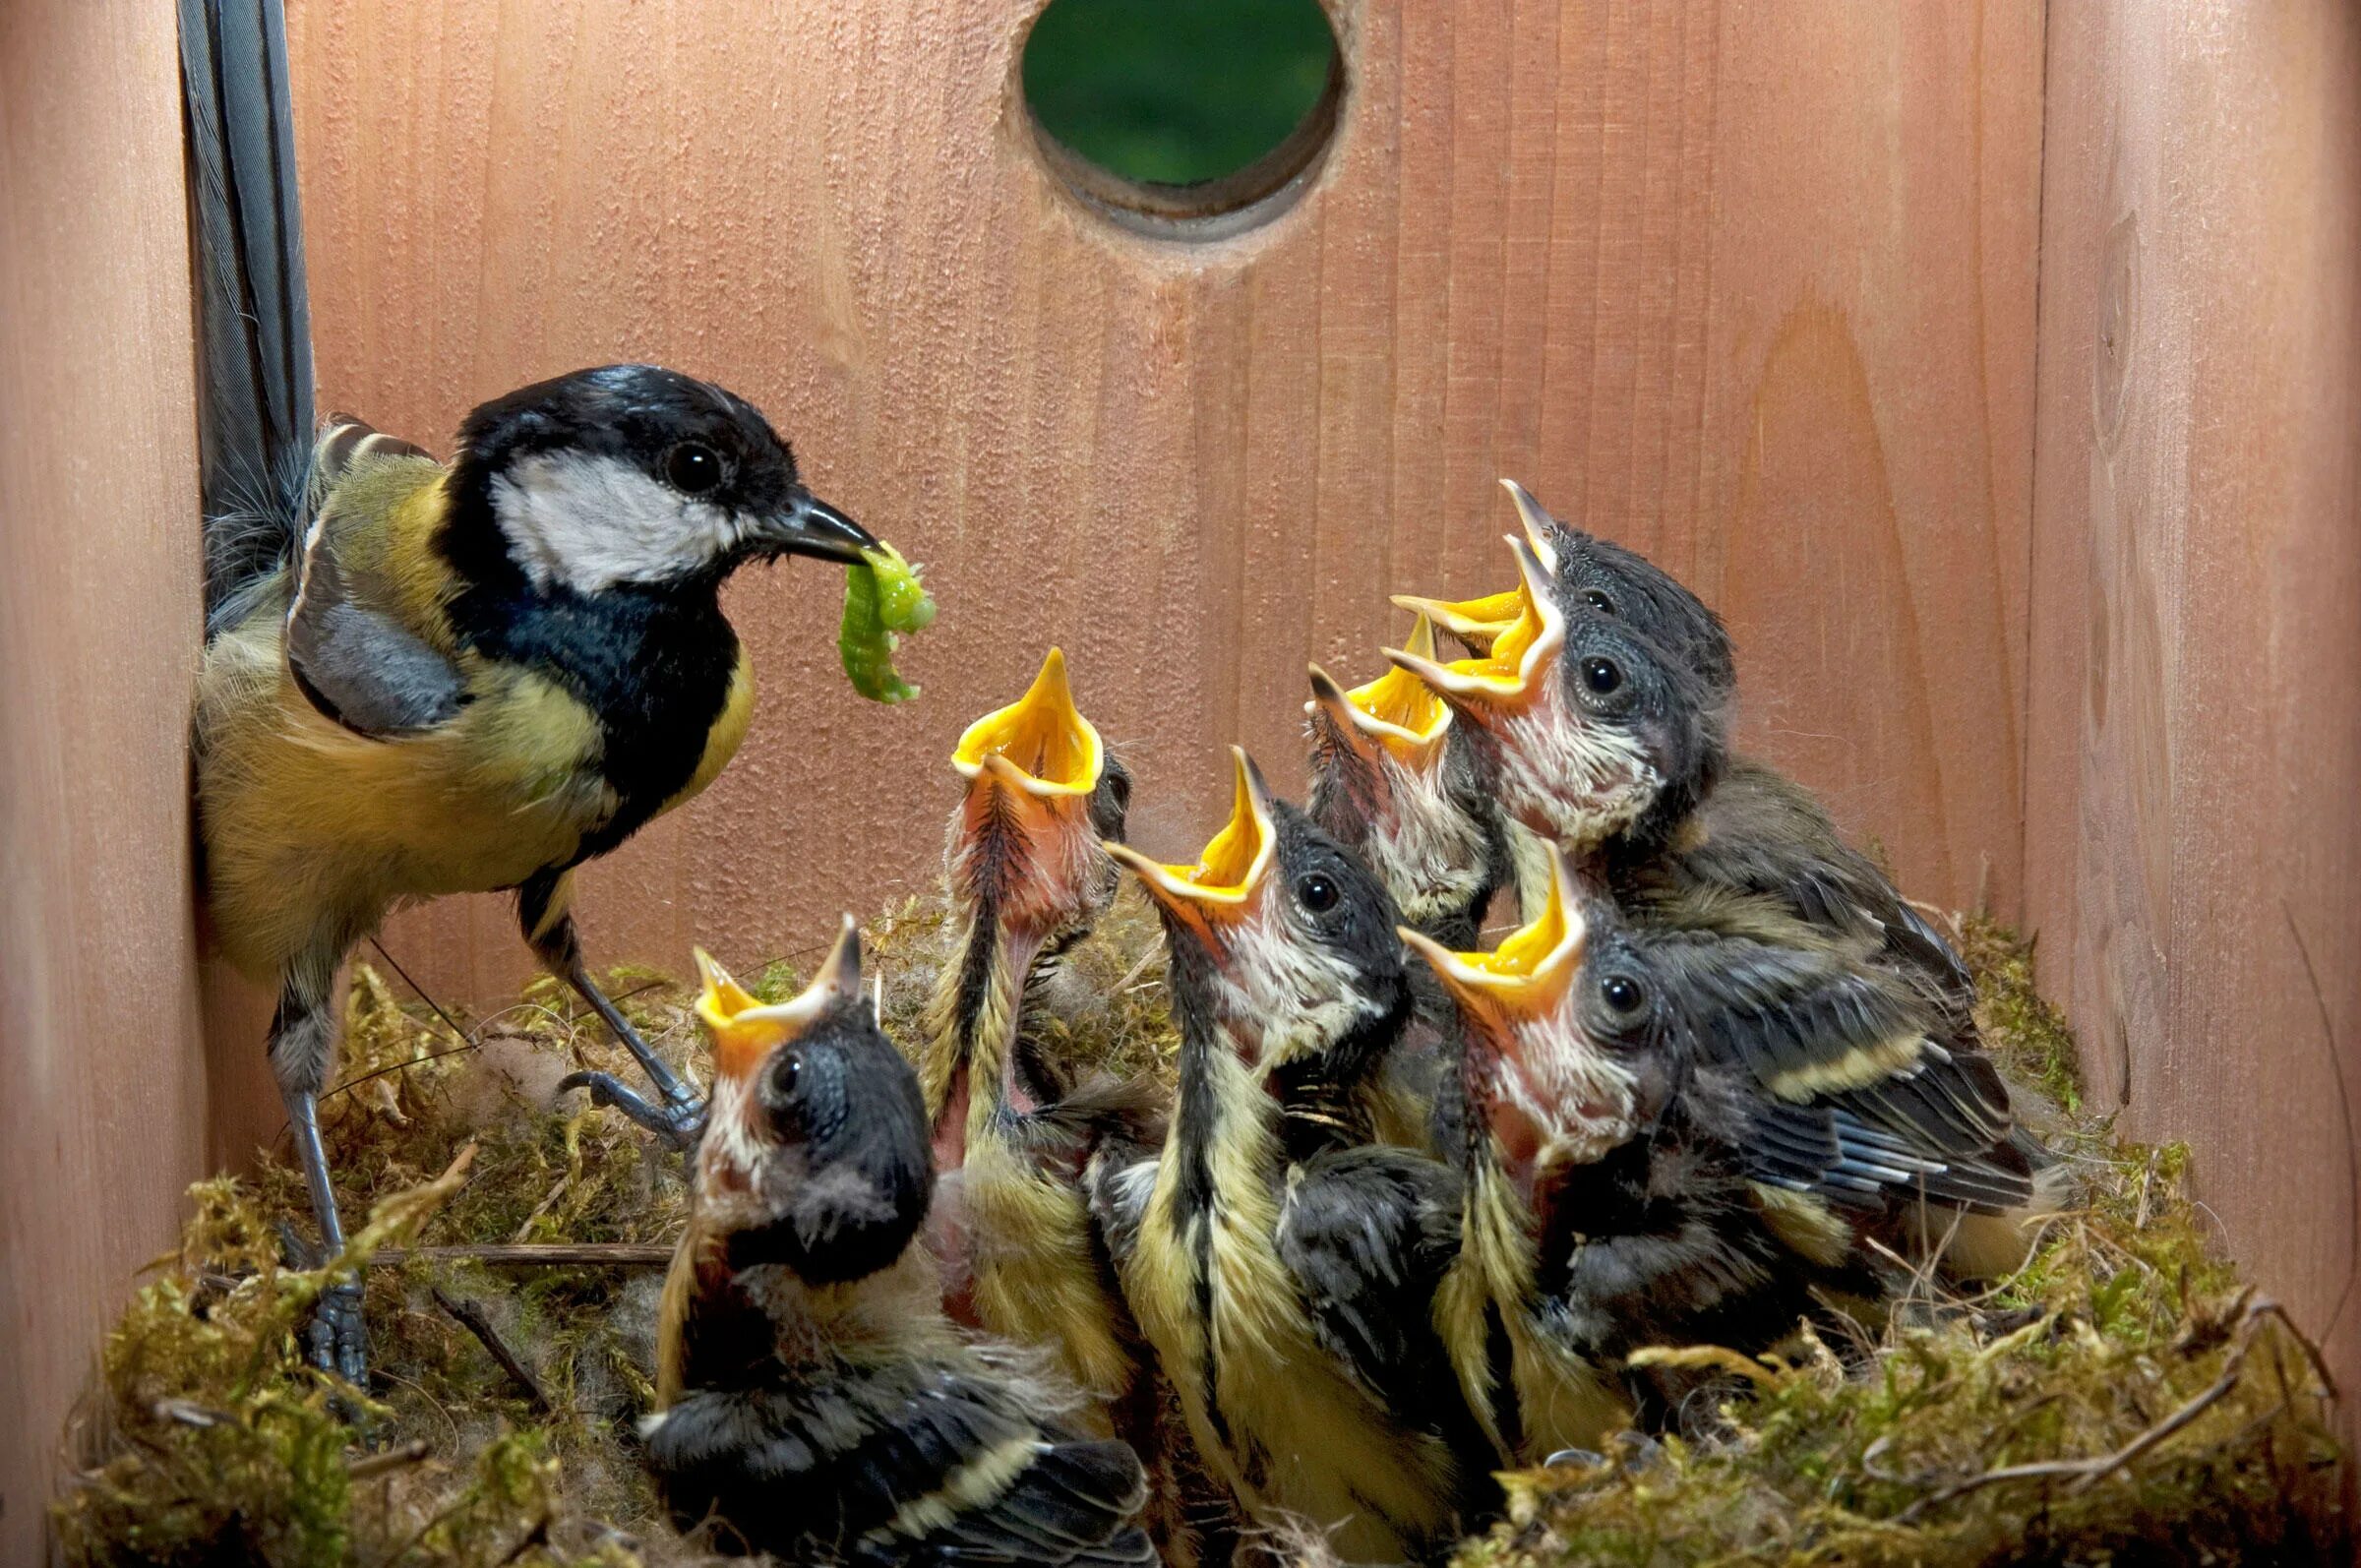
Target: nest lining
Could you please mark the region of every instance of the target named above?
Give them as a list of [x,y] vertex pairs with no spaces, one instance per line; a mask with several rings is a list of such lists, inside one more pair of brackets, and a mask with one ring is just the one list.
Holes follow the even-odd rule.
[[[158,1261],[114,1329],[71,1437],[79,1464],[53,1517],[67,1562],[671,1565],[723,1561],[664,1524],[636,1454],[636,1421],[648,1409],[660,1263],[686,1218],[681,1166],[618,1116],[555,1097],[557,1079],[584,1065],[630,1075],[628,1056],[552,982],[479,1020],[401,1003],[374,970],[355,968],[342,1089],[323,1104],[332,1165],[370,1267],[369,1324],[380,1388],[367,1410],[352,1412],[303,1363],[299,1335],[323,1277],[282,1265],[287,1226],[309,1227],[301,1176],[283,1159],[197,1185],[182,1247]],[[2350,1545],[2325,1369],[2313,1348],[2218,1255],[2186,1187],[2186,1151],[2120,1143],[2082,1106],[2072,1036],[2034,990],[2030,950],[1987,921],[1963,923],[1987,1041],[2012,1077],[2054,1107],[2046,1136],[2082,1176],[2080,1200],[2053,1220],[2028,1267],[1970,1300],[1925,1286],[1874,1328],[1800,1337],[1785,1356],[1751,1360],[1704,1348],[1667,1351],[1725,1373],[1704,1437],[1630,1440],[1614,1452],[1507,1478],[1510,1518],[1460,1549],[1469,1568],[1569,1568],[1573,1565],[2130,1563],[2341,1560]],[[1028,1017],[1062,1057],[1170,1078],[1177,1039],[1165,1006],[1157,922],[1130,888]],[[953,936],[939,911],[910,902],[866,929],[887,1031],[908,1048]],[[657,975],[613,976],[623,1009],[669,1060],[692,1059],[698,1040],[686,994]],[[752,987],[767,1000],[790,995],[813,953],[765,965]]]

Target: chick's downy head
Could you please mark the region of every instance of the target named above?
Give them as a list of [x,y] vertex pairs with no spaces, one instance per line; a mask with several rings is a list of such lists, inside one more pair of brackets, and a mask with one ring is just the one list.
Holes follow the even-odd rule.
[[1462,1022],[1460,1078],[1473,1135],[1486,1140],[1488,1159],[1529,1194],[1565,1167],[1593,1164],[1653,1126],[1672,1098],[1687,1067],[1677,1010],[1645,956],[1620,928],[1609,906],[1582,890],[1563,852],[1552,852],[1552,877],[1541,912],[1490,951],[1452,951],[1409,929],[1402,937],[1430,966],[1459,1007]]
[[1225,1036],[1244,1065],[1257,1074],[1315,1061],[1346,1077],[1368,1064],[1359,1054],[1383,1049],[1387,1027],[1407,1011],[1408,993],[1392,899],[1368,868],[1320,830],[1297,808],[1274,797],[1243,750],[1234,748],[1235,780],[1231,816],[1191,865],[1164,865],[1120,844],[1107,847],[1156,900],[1166,928],[1176,1007]]
[[697,956],[703,986],[696,1009],[713,1043],[715,1069],[706,1124],[694,1158],[696,1224],[720,1240],[733,1268],[779,1264],[814,1286],[840,1283],[874,1274],[898,1258],[925,1219],[933,1184],[926,1119],[915,1072],[879,1028],[872,998],[862,992],[860,939],[848,915],[836,944],[810,986],[790,1002],[760,1004],[701,950]]

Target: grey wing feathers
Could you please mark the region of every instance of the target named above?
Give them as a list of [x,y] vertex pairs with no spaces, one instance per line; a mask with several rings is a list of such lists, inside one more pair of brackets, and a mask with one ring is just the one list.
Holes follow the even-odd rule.
[[315,514],[305,535],[286,620],[285,646],[290,670],[308,700],[327,717],[367,738],[383,739],[433,728],[455,718],[466,698],[464,676],[442,652],[373,603],[364,577],[346,568],[337,550],[332,508]]
[[1463,1435],[1452,1428],[1462,1413],[1451,1373],[1430,1326],[1433,1295],[1456,1255],[1460,1232],[1460,1179],[1449,1168],[1404,1149],[1362,1145],[1324,1153],[1305,1163],[1288,1186],[1276,1239],[1280,1256],[1297,1280],[1319,1338],[1370,1391],[1411,1422],[1455,1439]]
[[237,621],[249,590],[286,561],[299,525],[304,464],[313,427],[313,369],[281,0],[180,0],[180,44],[195,225],[195,271],[201,353],[199,422],[210,630]]
[[1134,1522],[1147,1490],[1140,1462],[1120,1441],[1065,1441],[1026,1412],[1020,1392],[966,1368],[900,1362],[811,1382],[788,1379],[740,1389],[694,1391],[674,1404],[645,1430],[646,1454],[675,1518],[685,1529],[711,1516],[749,1544],[794,1561],[870,1564],[1148,1564],[1155,1559]]
[[1682,935],[1660,937],[1657,951],[1683,972],[1702,1061],[1737,1072],[1755,1084],[1746,1152],[1760,1178],[1862,1205],[1898,1188],[1984,1211],[2023,1205],[2032,1197],[2031,1165],[2017,1137],[2005,1083],[1981,1054],[1947,1050],[1928,1033],[1939,1025],[1922,995],[1906,983],[1854,961],[1844,950],[1804,951],[1732,938]]
[[1047,1447],[988,1505],[960,1514],[928,1537],[906,1561],[951,1565],[1020,1564],[1149,1565],[1157,1560],[1146,1534],[1133,1523],[1147,1500],[1142,1465],[1131,1449],[1120,1441],[1061,1442]]

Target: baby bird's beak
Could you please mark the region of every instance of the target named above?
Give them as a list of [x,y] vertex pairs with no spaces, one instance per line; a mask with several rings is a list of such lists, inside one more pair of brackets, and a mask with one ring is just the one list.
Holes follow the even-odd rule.
[[1096,861],[1091,801],[1110,765],[1101,736],[1075,706],[1063,654],[1053,646],[1029,690],[1017,701],[979,718],[963,733],[952,754],[952,765],[968,782],[967,794],[952,824],[950,856],[954,885],[964,900],[991,899],[1000,924],[1044,935],[1073,918],[1092,902],[1093,875],[1107,877],[1104,861]]
[[1449,601],[1408,594],[1391,595],[1392,604],[1413,611],[1453,636],[1479,658],[1489,653],[1499,636],[1514,624],[1523,602],[1519,591],[1514,588],[1462,601]]
[[1489,1128],[1497,1160],[1531,1197],[1540,1171],[1556,1163],[1589,1161],[1629,1134],[1629,1078],[1603,1059],[1573,1023],[1569,998],[1583,967],[1589,931],[1570,865],[1554,847],[1552,875],[1544,906],[1533,921],[1510,935],[1491,952],[1452,952],[1410,927],[1398,930],[1403,941],[1427,962],[1458,1004],[1465,1022],[1465,1078],[1473,1104]]
[[762,1004],[735,981],[703,948],[695,951],[701,987],[696,1010],[711,1041],[717,1078],[749,1083],[775,1050],[801,1036],[820,1014],[861,992],[861,947],[853,916],[845,914],[837,939],[811,984],[793,1000],[775,1004]]
[[1516,555],[1521,574],[1516,619],[1493,641],[1487,656],[1443,662],[1414,649],[1385,650],[1395,665],[1419,679],[1470,723],[1493,732],[1531,713],[1551,698],[1551,672],[1565,639],[1566,618],[1555,600],[1549,573],[1529,541],[1510,536],[1508,541]]
[[[1398,667],[1366,685],[1346,691],[1315,663],[1309,672],[1313,695],[1304,710],[1328,745],[1343,745],[1372,761],[1381,752],[1407,763],[1423,764],[1437,755],[1450,720],[1450,708],[1416,676]],[[1406,652],[1432,661],[1436,651],[1434,623],[1422,613],[1414,627]]]
[[1560,525],[1519,482],[1504,477],[1499,481],[1512,500],[1529,542],[1547,574],[1553,578],[1559,567],[1557,543]]
[[1169,865],[1156,862],[1121,843],[1106,842],[1105,851],[1135,874],[1156,902],[1184,928],[1215,942],[1251,913],[1275,864],[1276,838],[1268,790],[1259,772],[1242,749],[1232,747],[1236,772],[1233,810],[1229,820],[1205,847],[1194,865]]
[[1589,930],[1571,869],[1563,853],[1551,847],[1552,873],[1544,905],[1533,921],[1508,935],[1493,951],[1455,952],[1411,928],[1400,928],[1401,936],[1431,968],[1474,1025],[1475,1044],[1513,1055],[1522,1027],[1552,1014],[1571,989],[1583,963]]
[[[1496,640],[1515,624],[1523,604],[1522,589],[1513,589],[1462,601],[1447,601],[1412,595],[1393,595],[1391,603],[1428,617],[1469,649],[1472,656],[1481,658],[1490,653]],[[1546,580],[1554,578],[1558,567],[1560,526],[1517,481],[1503,477],[1500,482],[1514,504],[1528,541]]]

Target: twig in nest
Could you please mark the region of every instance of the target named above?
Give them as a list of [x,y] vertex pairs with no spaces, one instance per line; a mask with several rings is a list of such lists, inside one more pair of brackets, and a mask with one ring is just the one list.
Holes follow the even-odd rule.
[[549,1545],[550,1516],[545,1510],[536,1520],[532,1527],[500,1560],[496,1568],[505,1568],[520,1559],[529,1549]]
[[510,1376],[523,1389],[534,1408],[548,1415],[552,1408],[544,1392],[530,1371],[498,1335],[476,1301],[464,1298],[454,1299],[438,1287],[430,1287],[431,1295],[439,1306],[470,1332]]
[[238,1418],[230,1413],[199,1405],[185,1399],[167,1398],[155,1402],[151,1410],[158,1419],[203,1429],[227,1424],[236,1424]]
[[1634,1350],[1626,1358],[1627,1364],[1636,1367],[1667,1366],[1682,1369],[1711,1369],[1736,1374],[1758,1387],[1775,1385],[1777,1373],[1756,1359],[1719,1346],[1700,1345],[1676,1347],[1655,1346]]
[[431,1451],[424,1439],[413,1439],[396,1448],[359,1460],[347,1467],[348,1477],[354,1480],[362,1480],[426,1459]]
[[2214,1381],[2162,1419],[2110,1454],[2078,1460],[2038,1462],[1995,1469],[1956,1481],[1916,1501],[1893,1518],[1896,1526],[1909,1526],[1932,1509],[1989,1485],[2030,1479],[2071,1479],[2070,1492],[2082,1492],[2116,1472],[2189,1425],[2237,1387],[2262,1319],[2267,1316],[2285,1317],[2275,1302],[2262,1299],[2247,1307],[2238,1336]]
[[669,1245],[622,1243],[493,1243],[433,1245],[404,1248],[389,1247],[378,1249],[368,1261],[375,1266],[397,1266],[412,1259],[438,1263],[472,1262],[490,1266],[567,1266],[660,1267],[670,1263],[675,1249]]

